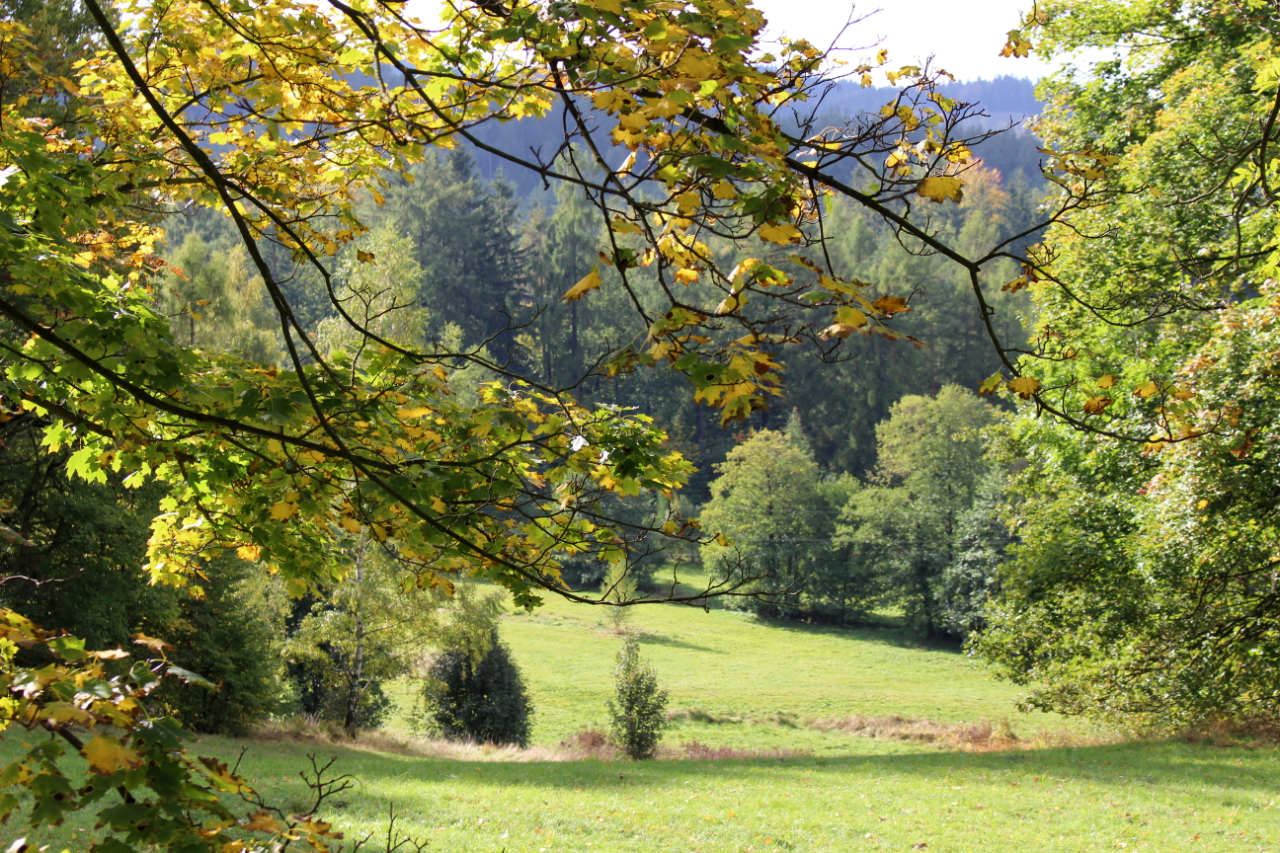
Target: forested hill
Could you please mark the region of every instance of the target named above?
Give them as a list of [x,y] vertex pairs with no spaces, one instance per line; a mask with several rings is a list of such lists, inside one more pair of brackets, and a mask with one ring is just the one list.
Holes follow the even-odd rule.
[[[1001,76],[994,79],[951,84],[941,88],[943,94],[958,101],[978,105],[987,116],[979,120],[986,127],[1002,127],[1037,116],[1042,106],[1036,98],[1032,81],[1012,76]],[[541,120],[528,119],[504,124],[490,123],[476,129],[476,136],[485,144],[495,149],[527,157],[551,158],[564,140],[562,111],[558,110]],[[804,107],[817,116],[819,126],[840,126],[868,112],[874,113],[897,96],[898,90],[890,88],[862,88],[855,82],[838,83],[815,97]],[[1021,171],[1028,180],[1038,179],[1040,162],[1039,141],[1028,131],[1020,127],[986,141],[976,152],[986,165],[1010,177]],[[472,146],[479,174],[485,181],[500,177],[512,184],[523,208],[538,204],[548,207],[554,205],[554,200],[537,175],[492,153]]]

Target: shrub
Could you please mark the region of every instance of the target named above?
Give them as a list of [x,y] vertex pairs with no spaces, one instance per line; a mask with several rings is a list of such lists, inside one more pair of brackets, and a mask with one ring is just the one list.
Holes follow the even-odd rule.
[[472,649],[458,648],[447,650],[433,661],[425,694],[435,721],[444,737],[454,740],[471,739],[481,743],[511,744],[523,747],[528,745],[532,709],[518,669],[505,645],[499,642],[496,626],[491,632],[487,650],[478,656]]
[[209,563],[201,585],[204,593],[200,598],[184,595],[177,597],[177,616],[166,624],[147,625],[175,647],[167,654],[170,662],[218,684],[218,689],[212,690],[170,679],[163,681],[149,699],[161,712],[177,717],[184,727],[196,732],[241,735],[279,708],[281,669],[276,636],[279,622],[276,605],[262,591],[248,564],[228,557]]
[[611,733],[615,741],[631,759],[640,760],[653,758],[667,722],[665,712],[668,694],[659,688],[656,675],[650,666],[641,659],[639,645],[634,635],[627,635],[619,652],[615,672],[615,695],[608,705],[612,722]]

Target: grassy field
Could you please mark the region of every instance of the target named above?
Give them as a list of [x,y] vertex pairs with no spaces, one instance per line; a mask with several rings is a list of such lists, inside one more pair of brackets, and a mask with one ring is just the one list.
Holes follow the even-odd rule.
[[[538,706],[534,748],[522,754],[473,748],[452,759],[423,753],[392,735],[353,748],[342,744],[202,738],[196,751],[231,758],[248,745],[242,769],[272,800],[300,809],[307,798],[297,775],[311,753],[338,758],[336,766],[356,782],[325,813],[354,839],[385,825],[388,807],[396,809],[402,828],[431,843],[427,850],[532,853],[583,851],[723,853],[923,850],[968,853],[1027,851],[1280,851],[1280,751],[1189,742],[1110,742],[1052,715],[1020,716],[1009,706],[1017,691],[991,679],[959,652],[919,646],[902,633],[769,624],[724,611],[661,606],[638,609],[632,621],[675,706],[700,712],[675,721],[667,739],[674,746],[691,741],[756,750],[789,749],[787,756],[722,760],[556,761],[556,743],[585,726],[603,727],[614,654],[621,640],[609,630],[604,612],[551,602],[533,615],[509,616],[502,626]],[[953,723],[1007,719],[1022,739],[1004,748],[821,731],[812,720],[895,715]],[[34,841],[83,850],[84,827],[67,826]],[[1052,745],[1029,748],[1027,738],[1038,731],[1063,731],[1073,746]],[[10,754],[19,744],[11,737],[0,748]]]
[[[762,748],[788,747],[847,755],[851,740],[795,725],[813,718],[898,715],[954,723],[1008,720],[1018,735],[1064,729],[1079,733],[1081,723],[1048,714],[1020,714],[1012,707],[1018,688],[990,679],[977,663],[954,649],[926,647],[907,631],[888,629],[851,630],[761,620],[716,607],[709,611],[678,605],[648,605],[631,608],[631,625],[640,635],[643,655],[654,667],[674,709],[695,710],[720,722],[680,721],[673,737]],[[612,690],[613,662],[621,641],[608,623],[606,610],[553,600],[532,613],[505,617],[501,632],[521,669],[535,705],[534,743],[552,746],[583,727],[606,728],[605,703]],[[391,728],[407,732],[403,719],[412,701],[407,683],[395,694],[401,711]],[[681,578],[695,585],[701,577],[682,573]]]

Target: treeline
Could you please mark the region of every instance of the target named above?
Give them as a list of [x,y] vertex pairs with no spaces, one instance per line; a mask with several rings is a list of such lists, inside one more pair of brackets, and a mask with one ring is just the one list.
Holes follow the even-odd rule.
[[996,408],[961,386],[946,385],[935,396],[905,395],[890,408],[890,416],[877,427],[877,465],[864,479],[825,472],[817,461],[797,409],[784,430],[760,430],[731,451],[721,464],[701,521],[731,538],[726,548],[708,548],[705,563],[725,580],[757,579],[746,588],[755,595],[731,600],[731,605],[765,616],[844,624],[869,621],[877,609],[897,607],[927,639],[963,639],[982,628],[986,605],[999,586],[999,571],[1011,538],[997,514],[1007,471],[988,457],[984,432],[995,420]]

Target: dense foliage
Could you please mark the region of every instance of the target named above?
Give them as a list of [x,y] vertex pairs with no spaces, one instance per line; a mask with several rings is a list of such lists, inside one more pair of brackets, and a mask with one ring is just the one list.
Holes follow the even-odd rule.
[[1013,521],[1020,539],[979,649],[1007,676],[1029,685],[1028,704],[1153,726],[1274,717],[1280,709],[1274,641],[1280,605],[1276,595],[1274,372],[1277,250],[1276,144],[1280,70],[1274,48],[1280,25],[1268,3],[1043,3],[1025,35],[1050,55],[1088,45],[1117,46],[1117,57],[1045,82],[1050,105],[1041,127],[1052,147],[1086,146],[1105,155],[1108,171],[1089,176],[1096,201],[1050,232],[1036,271],[1037,341],[1024,367],[1045,388],[1036,407],[1061,413],[1056,423],[1027,408],[1007,432],[1006,452],[1026,463],[1013,479]]

